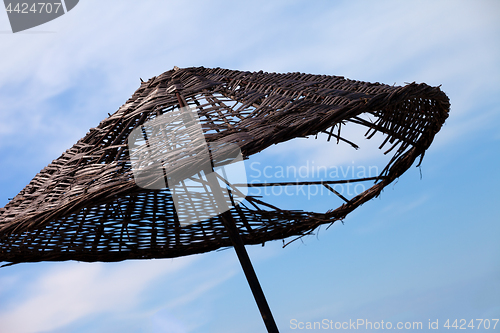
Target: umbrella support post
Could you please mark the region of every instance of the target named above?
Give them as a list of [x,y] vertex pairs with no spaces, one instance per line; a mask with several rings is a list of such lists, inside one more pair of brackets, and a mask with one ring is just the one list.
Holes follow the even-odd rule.
[[229,211],[225,211],[221,216],[225,226],[233,245],[241,265],[256,302],[268,332],[271,333],[279,333],[278,329],[262,289],[249,257],[234,221]]
[[[268,332],[269,333],[279,333],[278,329],[266,299],[251,262],[233,218],[229,211],[226,211],[220,215],[239,260],[260,312]],[[216,204],[220,207],[227,207],[222,191],[219,186],[219,182],[213,172],[213,163],[211,170],[206,170],[206,176],[212,190]],[[176,87],[175,92],[180,108],[188,106],[187,105]]]

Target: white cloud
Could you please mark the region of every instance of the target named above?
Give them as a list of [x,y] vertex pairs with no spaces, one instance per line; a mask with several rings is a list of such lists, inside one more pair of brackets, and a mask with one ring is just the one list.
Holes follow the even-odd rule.
[[126,310],[137,305],[141,291],[145,289],[149,284],[160,276],[164,277],[178,271],[183,270],[196,261],[195,256],[169,261],[162,260],[144,261],[131,261],[107,267],[104,263],[66,263],[63,267],[54,269],[36,279],[31,287],[35,293],[26,299],[12,306],[10,310],[0,313],[0,320],[2,331],[14,333],[19,332],[34,332],[47,331],[61,327],[83,317],[96,313]]
[[[475,5],[465,2],[447,2],[403,3],[391,1],[382,3],[360,2],[324,7],[314,10],[298,2],[249,5],[221,2],[217,7],[198,1],[187,4],[177,1],[167,2],[143,1],[139,7],[133,1],[111,2],[86,1],[64,16],[43,26],[43,30],[54,30],[53,34],[29,34],[1,35],[2,43],[10,52],[3,53],[0,68],[0,87],[17,86],[20,95],[14,94],[0,110],[0,142],[14,146],[8,135],[22,131],[27,133],[17,145],[45,137],[60,143],[49,152],[66,149],[109,112],[114,112],[138,86],[140,76],[145,79],[176,66],[233,64],[242,69],[280,71],[315,71],[328,74],[345,75],[353,79],[372,81],[398,81],[424,81],[435,85],[443,83],[443,89],[452,95],[453,117],[465,112],[464,122],[471,117],[475,98],[485,86],[498,86],[499,68],[495,61],[500,55],[500,48],[491,43],[498,35],[494,2]],[[64,113],[54,116],[47,100],[72,87],[83,92],[76,100],[67,102]],[[290,20],[283,14],[290,6],[305,13]],[[226,15],[220,20],[220,10],[246,12],[245,17]],[[468,85],[455,85],[463,79]],[[454,136],[460,133],[449,127]],[[296,19],[307,20],[298,25]]]
[[[233,249],[221,253],[217,253],[164,260],[135,260],[112,264],[100,263],[65,263],[52,268],[29,283],[14,276],[4,276],[0,281],[10,288],[18,288],[22,283],[27,295],[16,300],[7,297],[3,300],[8,306],[0,312],[0,331],[12,333],[29,333],[50,331],[72,326],[75,322],[98,314],[109,313],[111,317],[122,314],[131,315],[144,322],[149,321],[154,333],[166,325],[172,328],[171,332],[189,332],[206,324],[210,319],[211,308],[200,308],[200,304],[210,304],[211,292],[242,271]],[[252,258],[255,264],[281,253],[274,248],[263,251],[253,251]],[[176,316],[182,309],[192,313],[188,320]],[[161,298],[160,302],[151,299]],[[31,320],[24,320],[27,316]]]
[[[396,1],[372,2],[348,2],[340,7],[326,10],[302,27],[304,31],[297,42],[289,45],[290,49],[285,58],[278,49],[270,56],[265,52],[255,59],[253,67],[263,67],[272,71],[309,70],[315,72],[347,76],[351,79],[402,85],[406,82],[425,82],[434,86],[442,84],[442,89],[450,96],[452,108],[448,122],[454,125],[443,128],[443,134],[453,139],[463,134],[461,129],[483,111],[484,103],[498,95],[500,84],[500,67],[497,60],[500,56],[500,46],[492,41],[500,39],[500,26],[497,19],[500,10],[497,2],[464,2],[450,1],[400,2]],[[477,127],[468,126],[469,131],[478,131]],[[446,144],[453,142],[447,139]]]

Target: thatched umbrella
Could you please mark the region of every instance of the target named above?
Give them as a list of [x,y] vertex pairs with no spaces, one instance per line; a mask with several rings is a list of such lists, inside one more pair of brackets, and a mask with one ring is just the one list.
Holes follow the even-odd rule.
[[[320,225],[337,221],[365,202],[379,195],[382,189],[404,173],[417,158],[421,159],[448,116],[450,104],[446,95],[437,87],[413,83],[401,87],[350,80],[337,76],[290,73],[245,72],[218,68],[175,68],[143,83],[126,103],[35,176],[27,186],[0,211],[0,261],[13,263],[74,260],[90,262],[99,261],[109,262],[130,259],[170,258],[211,251],[223,247],[234,246],[270,333],[277,330],[243,244],[260,244],[268,241],[309,234]],[[391,159],[379,176],[371,178],[292,183],[254,184],[250,186],[322,185],[339,196],[345,202],[325,213],[281,209],[250,195],[239,203],[233,201],[239,185],[226,182],[227,190],[222,197],[229,202],[228,207],[194,223],[182,223],[180,208],[174,202],[172,185],[155,186],[169,172],[184,172],[182,180],[205,168],[193,154],[170,166],[156,153],[146,155],[160,162],[162,172],[148,172],[145,178],[146,186],[138,186],[139,175],[134,173],[130,139],[135,130],[142,129],[146,137],[145,124],[187,107],[197,114],[203,136],[209,147],[212,171],[218,158],[223,159],[214,147],[221,145],[237,147],[244,159],[272,145],[292,139],[325,133],[331,138],[357,145],[341,136],[341,124],[354,123],[367,128],[367,139],[379,132],[386,136],[380,148],[387,144]],[[332,188],[332,184],[371,180],[371,187],[352,198],[346,198]],[[147,146],[164,145],[167,140],[154,140]],[[370,115],[374,120],[368,121],[364,115]]]

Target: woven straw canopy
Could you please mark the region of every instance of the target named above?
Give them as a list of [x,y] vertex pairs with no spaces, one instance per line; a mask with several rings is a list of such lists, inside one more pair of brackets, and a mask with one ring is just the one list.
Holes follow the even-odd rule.
[[[382,189],[404,173],[418,157],[422,157],[448,116],[449,99],[438,87],[412,83],[403,87],[349,80],[342,77],[296,73],[281,74],[261,72],[246,72],[216,68],[175,68],[143,83],[127,102],[63,154],[38,173],[28,185],[0,211],[0,261],[16,263],[25,262],[72,260],[87,261],[116,261],[141,258],[169,258],[210,251],[232,245],[220,216],[183,226],[179,223],[170,189],[145,189],[136,185],[131,167],[127,138],[136,127],[159,116],[179,108],[180,101],[198,112],[206,142],[225,142],[238,145],[244,158],[261,151],[272,145],[295,138],[325,133],[336,140],[342,140],[340,126],[349,122],[366,127],[368,139],[377,131],[385,134],[384,148],[392,155],[388,165],[366,191],[350,199],[344,198],[344,203],[324,213],[282,210],[251,196],[229,211],[245,244],[253,244],[307,234],[322,224],[333,222],[343,218],[361,204],[378,195]],[[325,181],[323,186],[333,190]],[[362,116],[369,115],[373,122]]]

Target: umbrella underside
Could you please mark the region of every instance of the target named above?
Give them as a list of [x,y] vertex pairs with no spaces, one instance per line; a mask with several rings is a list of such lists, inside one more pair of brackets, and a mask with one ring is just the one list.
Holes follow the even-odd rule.
[[[304,185],[319,184],[336,193],[331,184],[359,181],[371,182],[371,187],[355,197],[348,199],[339,194],[344,204],[325,213],[283,210],[251,195],[229,211],[245,244],[259,244],[267,241],[308,234],[321,225],[343,219],[348,213],[380,193],[382,189],[404,173],[418,157],[422,157],[448,116],[449,99],[438,87],[412,83],[402,87],[348,80],[342,77],[296,73],[281,74],[260,72],[246,72],[198,67],[172,70],[144,82],[127,102],[68,150],[37,174],[27,186],[0,211],[0,261],[16,263],[23,262],[73,260],[86,261],[115,261],[144,258],[169,258],[210,251],[232,245],[220,214],[197,223],[181,225],[169,188],[147,189],[137,186],[134,179],[127,140],[132,131],[146,122],[178,109],[182,103],[197,111],[205,139],[209,143],[221,142],[239,146],[244,159],[275,144],[297,138],[325,133],[331,138],[357,146],[341,136],[340,127],[350,123],[365,127],[369,139],[377,132],[386,135],[381,147],[392,157],[378,177],[358,180],[348,179],[329,182],[304,182]],[[196,162],[188,157],[175,166],[180,171]]]

